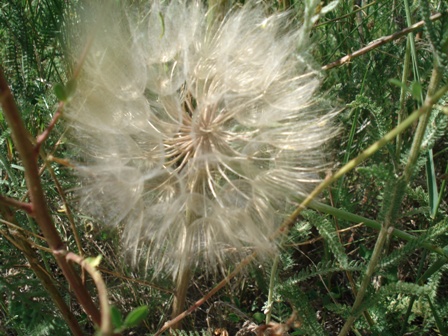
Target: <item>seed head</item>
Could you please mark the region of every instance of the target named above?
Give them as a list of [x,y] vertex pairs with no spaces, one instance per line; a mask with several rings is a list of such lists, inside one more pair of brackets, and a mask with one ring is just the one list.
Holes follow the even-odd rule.
[[124,16],[116,8],[106,7],[95,13],[96,34],[78,86],[78,92],[67,113],[80,153],[77,171],[82,179],[81,202],[83,208],[106,224],[120,228],[124,244],[137,261],[142,258],[158,272],[162,271],[176,275],[183,267],[200,267],[213,272],[218,266],[237,261],[255,249],[263,256],[275,250],[275,244],[270,239],[299,198],[307,194],[319,179],[318,175],[324,166],[323,144],[335,134],[330,122],[332,115],[312,98],[319,84],[318,75],[300,50],[300,34],[287,28],[288,15],[282,14],[265,15],[262,9],[253,4],[232,9],[220,23],[213,23],[212,12],[206,12],[199,1],[188,5],[177,0],[165,5],[154,5],[138,15],[126,10]]

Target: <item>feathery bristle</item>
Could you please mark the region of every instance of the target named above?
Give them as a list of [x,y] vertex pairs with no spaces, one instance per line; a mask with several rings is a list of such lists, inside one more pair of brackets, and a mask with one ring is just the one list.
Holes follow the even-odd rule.
[[185,267],[201,267],[210,272],[230,261],[237,261],[255,249],[263,256],[277,249],[270,237],[278,228],[299,197],[303,197],[319,180],[319,174],[325,166],[323,146],[335,133],[330,120],[334,116],[312,99],[319,84],[318,75],[303,55],[297,52],[300,32],[289,31],[285,25],[285,14],[265,15],[262,9],[252,4],[232,9],[221,23],[211,24],[210,15],[198,1],[188,5],[177,0],[165,5],[154,5],[145,13],[136,14],[128,10],[123,14],[111,5],[94,12],[96,34],[78,86],[78,91],[67,112],[83,162],[77,169],[83,182],[81,193],[83,208],[106,224],[122,227],[124,244],[138,260],[142,257],[158,272],[177,273]]

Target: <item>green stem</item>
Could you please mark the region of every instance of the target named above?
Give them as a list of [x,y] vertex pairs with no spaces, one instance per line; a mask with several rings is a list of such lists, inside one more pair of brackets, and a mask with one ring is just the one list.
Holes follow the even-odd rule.
[[[332,215],[340,219],[355,223],[362,223],[366,226],[374,229],[380,231],[382,227],[381,223],[374,220],[370,219],[324,204],[316,201],[312,201],[308,206],[311,208],[324,213]],[[394,237],[402,239],[406,241],[410,242],[416,239],[416,237],[404,231],[399,230],[394,228],[391,234]],[[440,256],[448,259],[448,254],[441,248],[426,242],[421,245],[429,251],[439,254]]]
[[[176,277],[176,290],[173,301],[172,310],[172,320],[176,320],[177,317],[182,313],[185,308],[188,287],[189,287],[192,276],[190,262],[190,252],[187,246],[190,246],[189,240],[188,227],[186,227],[184,233],[184,241],[181,247],[180,264]],[[195,217],[187,207],[186,212],[187,226],[191,225],[194,221]],[[181,320],[177,320],[179,321],[173,323],[171,327],[172,330],[181,329]],[[197,190],[200,183],[196,183],[192,189],[195,191]]]
[[[360,113],[360,109],[358,106],[355,111],[347,145],[345,149],[345,153],[344,158],[342,164],[346,164],[349,160],[352,152],[351,150],[355,135],[358,124],[358,121]],[[339,181],[337,189],[337,192],[335,201],[335,205],[337,205],[339,200],[341,196],[341,192],[344,181],[344,175]],[[367,79],[368,70],[370,66],[370,61],[369,64],[366,71],[365,71],[363,79],[360,90],[360,94],[363,94],[364,90],[364,86]]]
[[[410,65],[410,40],[408,36],[407,42],[403,68],[402,79],[402,86],[400,92],[400,107],[398,112],[397,125],[401,123],[405,116],[405,107],[406,89],[406,85],[407,79],[409,75]],[[401,133],[396,138],[396,159],[399,161],[401,153],[402,139]]]
[[422,107],[415,111],[399,125],[398,125],[382,138],[370,146],[356,157],[350,161],[340,169],[333,175],[327,178],[313,190],[297,208],[284,222],[277,232],[270,238],[274,238],[281,234],[284,234],[286,229],[293,225],[300,214],[320,193],[340,178],[355,168],[395,138],[399,134],[405,131],[409,127],[422,115],[426,113],[429,113],[432,107],[448,90],[448,84],[437,91],[432,97],[428,97]]
[[276,256],[273,263],[271,271],[269,287],[268,299],[266,317],[266,324],[269,324],[271,319],[272,312],[273,298],[274,287],[279,261],[279,255],[276,255]]
[[402,176],[398,179],[394,189],[392,198],[381,229],[375,245],[374,250],[354,303],[352,307],[352,315],[348,318],[341,331],[339,336],[345,336],[349,331],[356,318],[354,313],[360,308],[374,272],[383,252],[383,248],[388,236],[394,230],[393,225],[397,217],[400,206],[404,197],[404,189],[411,179],[414,171],[415,164],[420,154],[421,146],[424,134],[429,119],[431,107],[434,103],[433,96],[436,92],[437,87],[441,79],[441,69],[436,67],[433,71],[427,93],[427,97],[423,106],[418,110],[422,110],[424,106],[429,106],[423,114],[422,112],[416,131],[408,160]]
[[[435,214],[439,213],[438,212],[439,207],[444,195],[445,190],[446,186],[446,179],[444,179],[441,185],[438,197],[438,201],[435,208]],[[448,163],[445,170],[445,175],[448,175]]]
[[[177,275],[176,292],[174,298],[172,310],[172,317],[173,321],[177,317],[184,311],[186,302],[187,292],[190,283],[191,277],[191,271],[185,267],[183,270],[180,270],[178,276]],[[179,320],[171,326],[171,329],[181,329],[181,321]]]
[[[429,110],[428,113],[424,113],[420,119],[419,123],[416,130],[407,164],[404,173],[405,179],[409,182],[413,174],[414,167],[420,154],[421,146],[428,122],[430,117]],[[436,67],[433,71],[429,85],[428,90],[427,96],[425,102],[425,106],[430,100],[434,99],[431,97],[436,94],[437,87],[440,82],[442,77],[442,73],[441,68]]]
[[[420,83],[420,79],[418,66],[417,55],[415,44],[414,35],[411,31],[408,35],[408,40],[410,44],[412,59],[414,76],[416,81]],[[407,23],[408,27],[412,27],[412,16],[408,0],[404,0],[406,16]],[[423,101],[423,96],[421,96],[421,100]]]
[[[386,241],[388,232],[383,228],[380,232],[377,241],[371,258],[361,285],[359,289],[354,303],[352,307],[352,313],[358,309],[361,305],[369,284],[370,284],[370,280],[375,270],[377,264],[382,254],[382,247]],[[351,329],[352,325],[356,319],[356,315],[351,315],[346,321],[341,331],[340,330],[339,336],[346,335],[349,331]]]

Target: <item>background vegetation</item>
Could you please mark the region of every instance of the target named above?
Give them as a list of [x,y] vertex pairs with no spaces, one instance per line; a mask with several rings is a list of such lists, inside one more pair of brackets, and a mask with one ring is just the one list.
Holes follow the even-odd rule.
[[[278,259],[264,265],[250,265],[184,321],[184,334],[201,333],[206,329],[218,335],[226,330],[233,336],[248,320],[259,326],[270,321],[264,328],[289,327],[291,335],[379,335],[448,335],[448,234],[446,183],[448,175],[447,100],[448,19],[446,1],[385,0],[381,1],[343,1],[333,10],[322,16],[312,29],[313,53],[317,64],[324,65],[322,91],[339,109],[340,135],[333,148],[335,172],[356,157],[352,171],[342,171],[320,197],[295,220]],[[43,0],[7,0],[0,5],[0,59],[5,76],[12,90],[23,121],[33,138],[42,133],[50,123],[65,89],[59,85],[72,77],[78,55],[67,54],[70,37],[77,34],[76,25],[82,15],[82,5],[75,1]],[[141,335],[156,333],[169,318],[174,286],[168,278],[154,283],[141,271],[130,268],[121,253],[116,233],[103,230],[95,221],[76,212],[72,191],[77,186],[67,160],[63,123],[58,123],[40,150],[40,176],[50,211],[59,235],[71,251],[84,256],[103,256],[99,269],[107,287],[115,327],[133,326],[139,321],[121,321],[119,315],[125,315],[137,307],[147,306],[148,315],[141,324],[122,333]],[[94,326],[72,293],[34,219],[2,198],[0,204],[0,335],[70,335],[74,329],[67,321],[72,316],[85,334],[93,334]],[[23,162],[19,157],[5,118],[0,113],[0,196],[26,202],[28,195]],[[190,289],[188,306],[200,299],[219,282],[220,278],[205,278],[198,273]],[[270,11],[290,9],[295,14],[296,25],[300,24],[304,6],[302,1],[268,2]],[[403,30],[422,20],[427,24],[388,40],[381,46],[372,42]],[[87,273],[77,268],[94,300],[98,304],[95,285]],[[418,108],[424,115],[406,129],[404,121]],[[371,49],[333,67],[332,62],[367,47]],[[384,147],[370,151],[367,161],[360,154],[378,140]],[[404,131],[390,138],[385,135],[397,126]],[[64,301],[71,313],[63,314],[58,299]],[[432,21],[429,16],[437,13],[443,14]],[[437,94],[437,101],[424,100]]]

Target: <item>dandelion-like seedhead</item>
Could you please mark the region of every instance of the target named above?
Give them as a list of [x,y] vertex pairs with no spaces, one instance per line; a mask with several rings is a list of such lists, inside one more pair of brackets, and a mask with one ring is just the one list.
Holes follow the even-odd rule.
[[77,92],[67,113],[81,157],[77,170],[82,179],[81,204],[84,209],[108,225],[121,227],[124,244],[137,260],[143,259],[158,272],[176,274],[185,267],[202,267],[211,272],[230,261],[235,262],[255,249],[263,256],[276,250],[270,238],[291,210],[297,199],[306,195],[319,179],[318,173],[325,167],[322,146],[335,133],[330,121],[332,114],[313,100],[313,95],[319,84],[318,75],[298,50],[300,31],[290,32],[285,25],[288,18],[285,14],[264,15],[263,10],[253,4],[231,9],[222,22],[214,23],[211,12],[207,12],[198,1],[190,4],[174,1],[165,5],[154,5],[142,15],[126,10],[126,15],[106,5],[95,13],[96,34],[83,69]]

